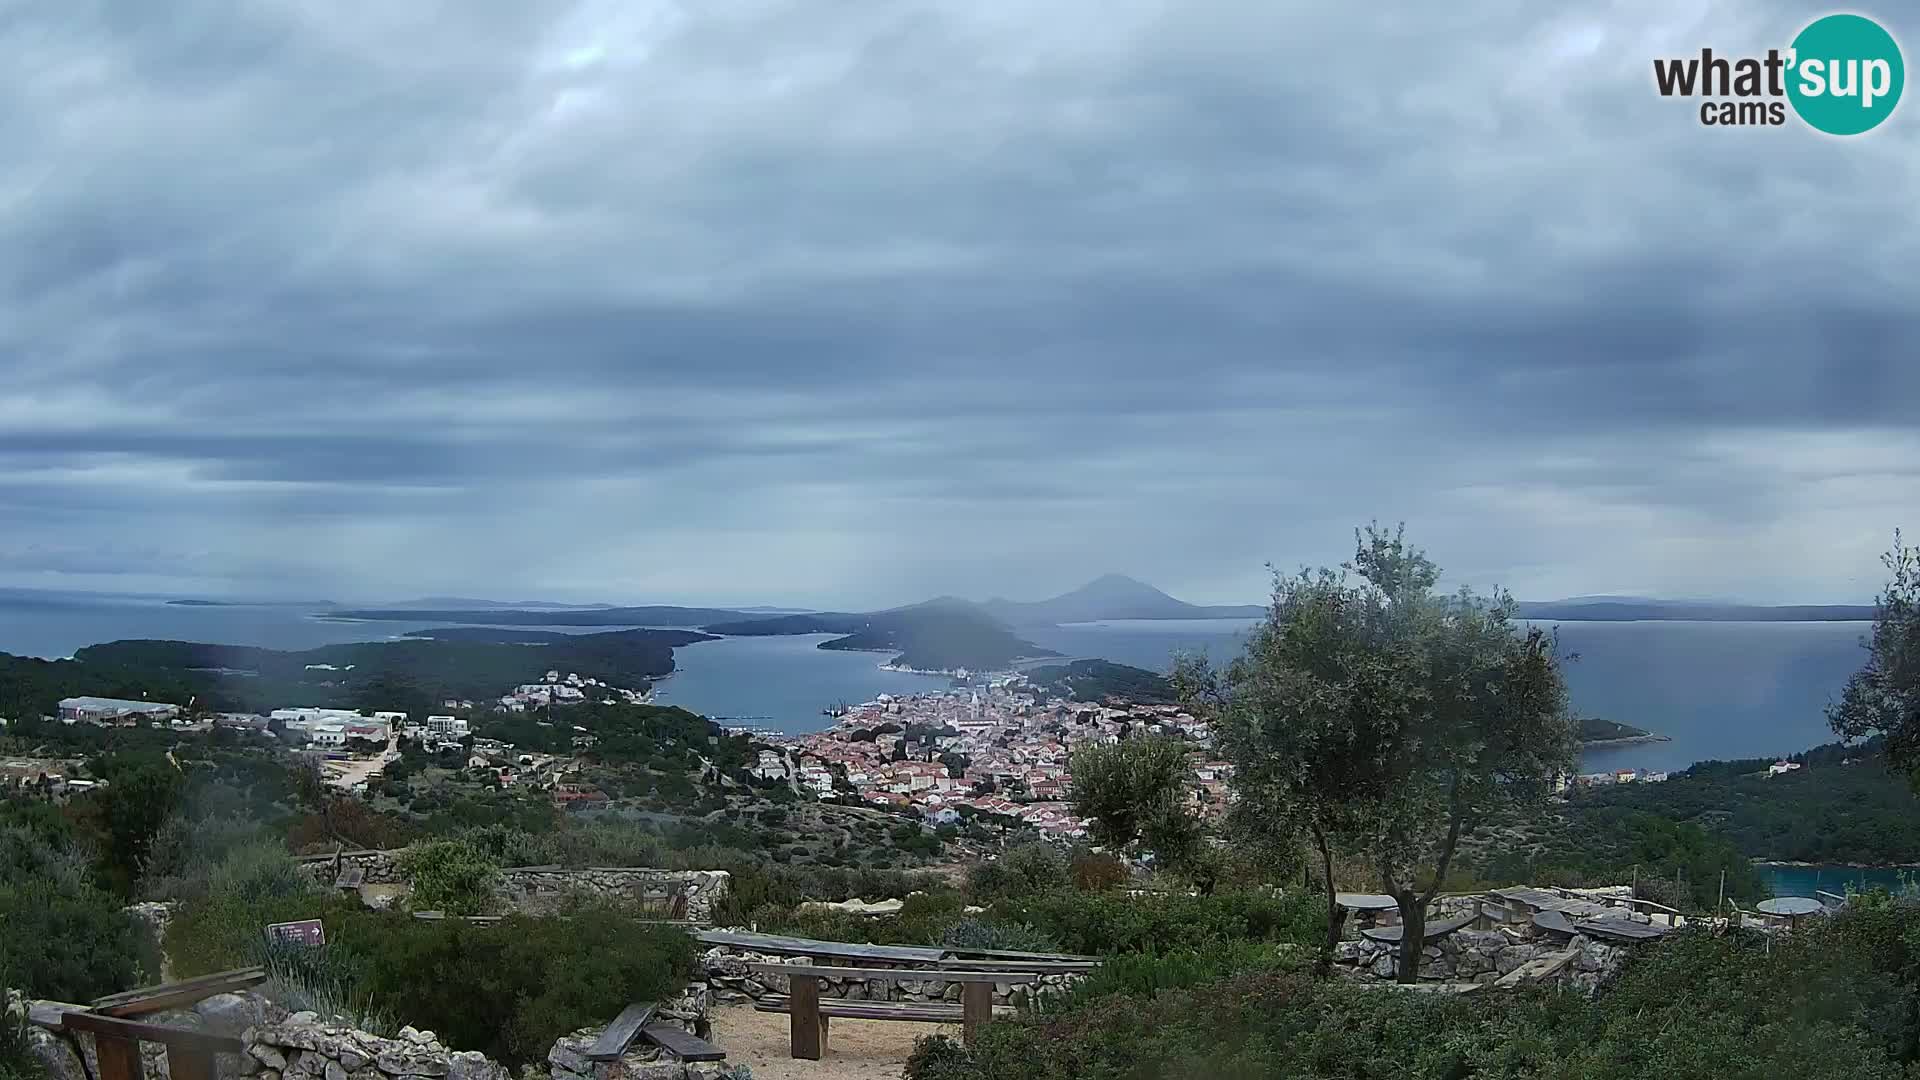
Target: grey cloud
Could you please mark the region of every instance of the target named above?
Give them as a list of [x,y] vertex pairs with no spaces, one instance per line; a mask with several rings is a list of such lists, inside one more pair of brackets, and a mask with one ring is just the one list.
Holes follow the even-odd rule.
[[[903,602],[934,593],[1032,595],[1069,587],[1092,566],[1121,568],[1202,600],[1245,600],[1264,588],[1263,563],[1338,560],[1357,521],[1402,518],[1461,577],[1537,595],[1646,589],[1812,600],[1859,599],[1859,570],[1920,489],[1910,468],[1920,375],[1901,347],[1915,335],[1912,105],[1871,138],[1841,143],[1800,130],[1710,131],[1650,87],[1651,56],[1782,43],[1804,14],[1781,3],[1693,15],[1647,0],[1553,13],[1506,0],[1361,11],[1261,2],[853,3],[287,5],[207,0],[166,6],[98,1],[0,15],[0,311],[0,508],[9,520],[0,586],[63,571],[164,581],[185,592],[522,593],[559,588],[612,599],[698,600],[709,594],[843,605]],[[1809,542],[1809,507],[1835,541]]]

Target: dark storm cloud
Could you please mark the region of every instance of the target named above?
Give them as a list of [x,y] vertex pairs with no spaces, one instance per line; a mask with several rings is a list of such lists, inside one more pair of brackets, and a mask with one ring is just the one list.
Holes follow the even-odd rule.
[[1461,578],[1537,596],[1616,590],[1848,600],[1871,592],[1872,554],[1919,496],[1914,292],[1913,105],[1865,140],[1822,139],[1804,130],[1710,130],[1651,90],[1651,57],[1781,46],[1811,15],[1790,5],[1627,2],[1558,13],[1507,0],[1362,11],[1259,2],[875,3],[113,3],[99,0],[0,13],[0,489],[0,582],[371,596],[438,591],[643,599],[893,604],[935,593],[1038,595],[1116,567],[1204,600],[1257,596],[1265,563],[1338,560],[1357,521],[1401,518]]

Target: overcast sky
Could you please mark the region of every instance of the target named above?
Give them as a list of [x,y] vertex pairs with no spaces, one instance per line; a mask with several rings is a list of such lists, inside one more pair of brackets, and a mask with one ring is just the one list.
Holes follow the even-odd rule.
[[[1860,139],[1830,139],[1802,127],[1715,130],[1652,90],[1652,57],[1779,48],[1824,7],[1756,1],[1334,5],[1257,0],[618,0],[578,3],[305,0],[0,3],[0,585],[363,599],[450,593],[500,598],[881,606],[941,593],[1037,598],[1119,570],[1198,602],[1260,599],[1265,566],[1340,561],[1366,519],[1401,520],[1455,579],[1538,599],[1601,592],[1809,602],[1868,600],[1894,527],[1920,530],[1919,101]],[[1883,22],[1914,49],[1920,21],[1883,3]]]

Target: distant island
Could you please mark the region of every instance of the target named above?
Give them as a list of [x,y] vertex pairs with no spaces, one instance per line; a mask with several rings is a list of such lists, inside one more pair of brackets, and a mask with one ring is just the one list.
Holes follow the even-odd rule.
[[817,646],[829,650],[889,652],[895,654],[888,667],[922,672],[991,671],[1008,669],[1018,661],[1059,655],[1022,638],[976,605],[953,598],[943,598],[917,605],[871,613],[812,613],[711,624],[703,628],[712,633],[733,636],[760,636],[822,633],[842,635]]
[[88,694],[141,697],[186,704],[190,698],[211,709],[258,711],[297,702],[304,705],[434,711],[447,699],[478,701],[497,697],[518,684],[540,681],[547,671],[557,669],[641,693],[674,669],[673,647],[712,639],[695,631],[647,629],[578,634],[487,628],[452,628],[402,640],[333,645],[297,651],[164,640],[121,640],[82,647],[71,660],[51,661],[0,654],[0,715],[47,715],[61,697]]
[[1578,735],[1583,746],[1625,745],[1629,744],[1671,741],[1669,736],[1654,734],[1644,729],[1617,722],[1593,717],[1583,717],[1578,719]]
[[330,613],[328,617],[346,620],[428,622],[506,625],[633,626],[699,627],[707,624],[748,617],[736,609],[692,608],[675,606],[587,607],[567,609],[517,607],[454,608],[387,608],[344,610]]
[[1260,618],[1267,612],[1265,605],[1236,605],[1200,606],[1181,601],[1152,586],[1124,575],[1109,573],[1067,593],[1040,601],[1018,602],[996,597],[979,606],[989,614],[1012,625],[1041,625],[1112,620],[1168,620]]

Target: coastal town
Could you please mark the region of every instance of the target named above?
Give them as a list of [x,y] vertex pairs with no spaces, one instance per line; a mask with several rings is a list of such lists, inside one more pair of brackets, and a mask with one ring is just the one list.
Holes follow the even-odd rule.
[[827,730],[801,735],[770,737],[753,770],[762,779],[789,779],[821,798],[846,797],[880,808],[914,811],[935,824],[949,824],[977,814],[1014,818],[1056,839],[1084,837],[1088,822],[1074,815],[1068,802],[1070,754],[1084,746],[1115,743],[1134,734],[1169,735],[1188,742],[1190,808],[1204,816],[1215,816],[1226,808],[1229,765],[1216,757],[1208,724],[1176,706],[1120,703],[1092,704],[1043,696],[1017,675],[1006,675],[969,689],[895,697],[890,694],[845,710]]
[[[935,827],[975,817],[1016,821],[1059,840],[1084,838],[1089,823],[1072,812],[1069,799],[1071,755],[1079,749],[1141,735],[1173,736],[1188,745],[1188,809],[1203,817],[1218,817],[1228,805],[1230,765],[1216,753],[1209,724],[1178,705],[1071,701],[1043,692],[1018,674],[1000,674],[959,689],[878,698],[836,710],[829,728],[802,734],[733,727],[762,747],[749,773],[760,782],[786,782],[796,793],[914,815]],[[553,669],[540,681],[516,686],[493,701],[444,700],[444,711],[416,719],[403,712],[290,706],[263,714],[223,713],[194,715],[178,704],[90,697],[62,700],[59,721],[102,725],[163,724],[184,735],[221,728],[272,736],[309,757],[327,784],[346,792],[365,794],[372,779],[402,755],[402,740],[432,755],[453,755],[469,769],[486,771],[502,788],[520,786],[551,791],[557,803],[576,804],[592,794],[562,780],[575,767],[574,756],[524,752],[509,741],[478,736],[474,725],[489,713],[554,715],[553,708],[586,703],[648,705],[649,694]],[[1662,782],[1666,771],[1616,769],[1565,777],[1559,788]],[[594,737],[579,727],[572,739],[575,755],[591,747]],[[1782,760],[1769,771],[1774,776],[1800,767]]]

